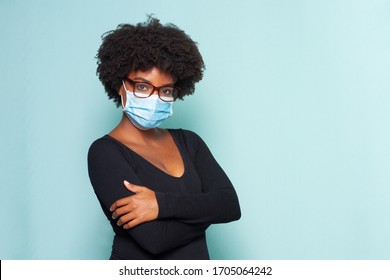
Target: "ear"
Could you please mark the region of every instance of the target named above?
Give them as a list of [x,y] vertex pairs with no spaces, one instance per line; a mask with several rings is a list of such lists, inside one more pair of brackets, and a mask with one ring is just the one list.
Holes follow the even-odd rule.
[[118,96],[119,95],[123,95],[125,92],[124,87],[122,82],[121,84],[117,89]]

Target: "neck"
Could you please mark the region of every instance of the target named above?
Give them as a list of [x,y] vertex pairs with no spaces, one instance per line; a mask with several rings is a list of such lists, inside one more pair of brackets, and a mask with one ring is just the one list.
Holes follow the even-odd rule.
[[132,142],[140,143],[158,139],[163,133],[163,130],[159,128],[154,128],[146,130],[142,130],[136,127],[128,118],[124,112],[121,119],[119,123],[109,134],[114,137],[122,139],[128,139]]

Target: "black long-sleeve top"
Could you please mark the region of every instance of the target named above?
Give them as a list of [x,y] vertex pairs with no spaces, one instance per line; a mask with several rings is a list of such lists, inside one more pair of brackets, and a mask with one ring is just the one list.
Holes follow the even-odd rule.
[[[197,135],[191,131],[178,129],[169,130],[178,148],[184,163],[185,171],[181,177],[174,177],[161,170],[120,142],[108,135],[97,140],[91,145],[88,155],[88,166],[89,176],[96,195],[106,216],[111,223],[115,235],[110,259],[209,259],[208,249],[206,244],[205,231],[210,224],[228,222],[239,219],[241,214],[237,195],[229,179],[212,155],[203,140]],[[133,194],[123,184],[124,179],[136,185],[148,187],[155,192],[159,210],[157,220],[141,224],[131,229],[126,230],[116,224],[116,220],[112,219],[109,208],[115,201]]]

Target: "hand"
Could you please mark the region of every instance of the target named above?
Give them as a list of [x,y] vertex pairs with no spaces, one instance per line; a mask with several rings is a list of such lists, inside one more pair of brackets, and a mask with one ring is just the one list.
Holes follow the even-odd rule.
[[110,207],[110,211],[112,211],[112,218],[115,219],[119,217],[117,224],[125,229],[129,229],[134,227],[142,223],[150,221],[157,219],[158,213],[158,205],[156,197],[155,192],[151,190],[146,187],[131,184],[125,180],[124,183],[125,187],[135,194],[119,200],[118,200]]

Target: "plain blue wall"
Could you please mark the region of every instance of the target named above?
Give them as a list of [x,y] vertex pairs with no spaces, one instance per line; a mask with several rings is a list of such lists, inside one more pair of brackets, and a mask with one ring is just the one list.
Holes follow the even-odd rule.
[[207,67],[204,80],[197,86],[196,94],[174,104],[175,116],[165,123],[165,127],[181,127],[193,130],[202,136],[235,185],[241,202],[243,218],[238,222],[213,226],[208,232],[210,252],[213,259],[390,259],[390,109],[390,1],[383,0],[317,1],[264,0],[222,1],[199,0],[193,1],[170,0],[116,1],[22,1],[0,0],[0,86],[1,102],[0,189],[0,259],[107,259],[110,252],[112,233],[95,197],[87,175],[86,154],[92,141],[110,131],[119,120],[121,113],[107,97],[95,74],[96,66],[95,54],[101,42],[100,35],[124,22],[137,23],[152,13],[164,23],[171,22],[182,28],[198,43]]

